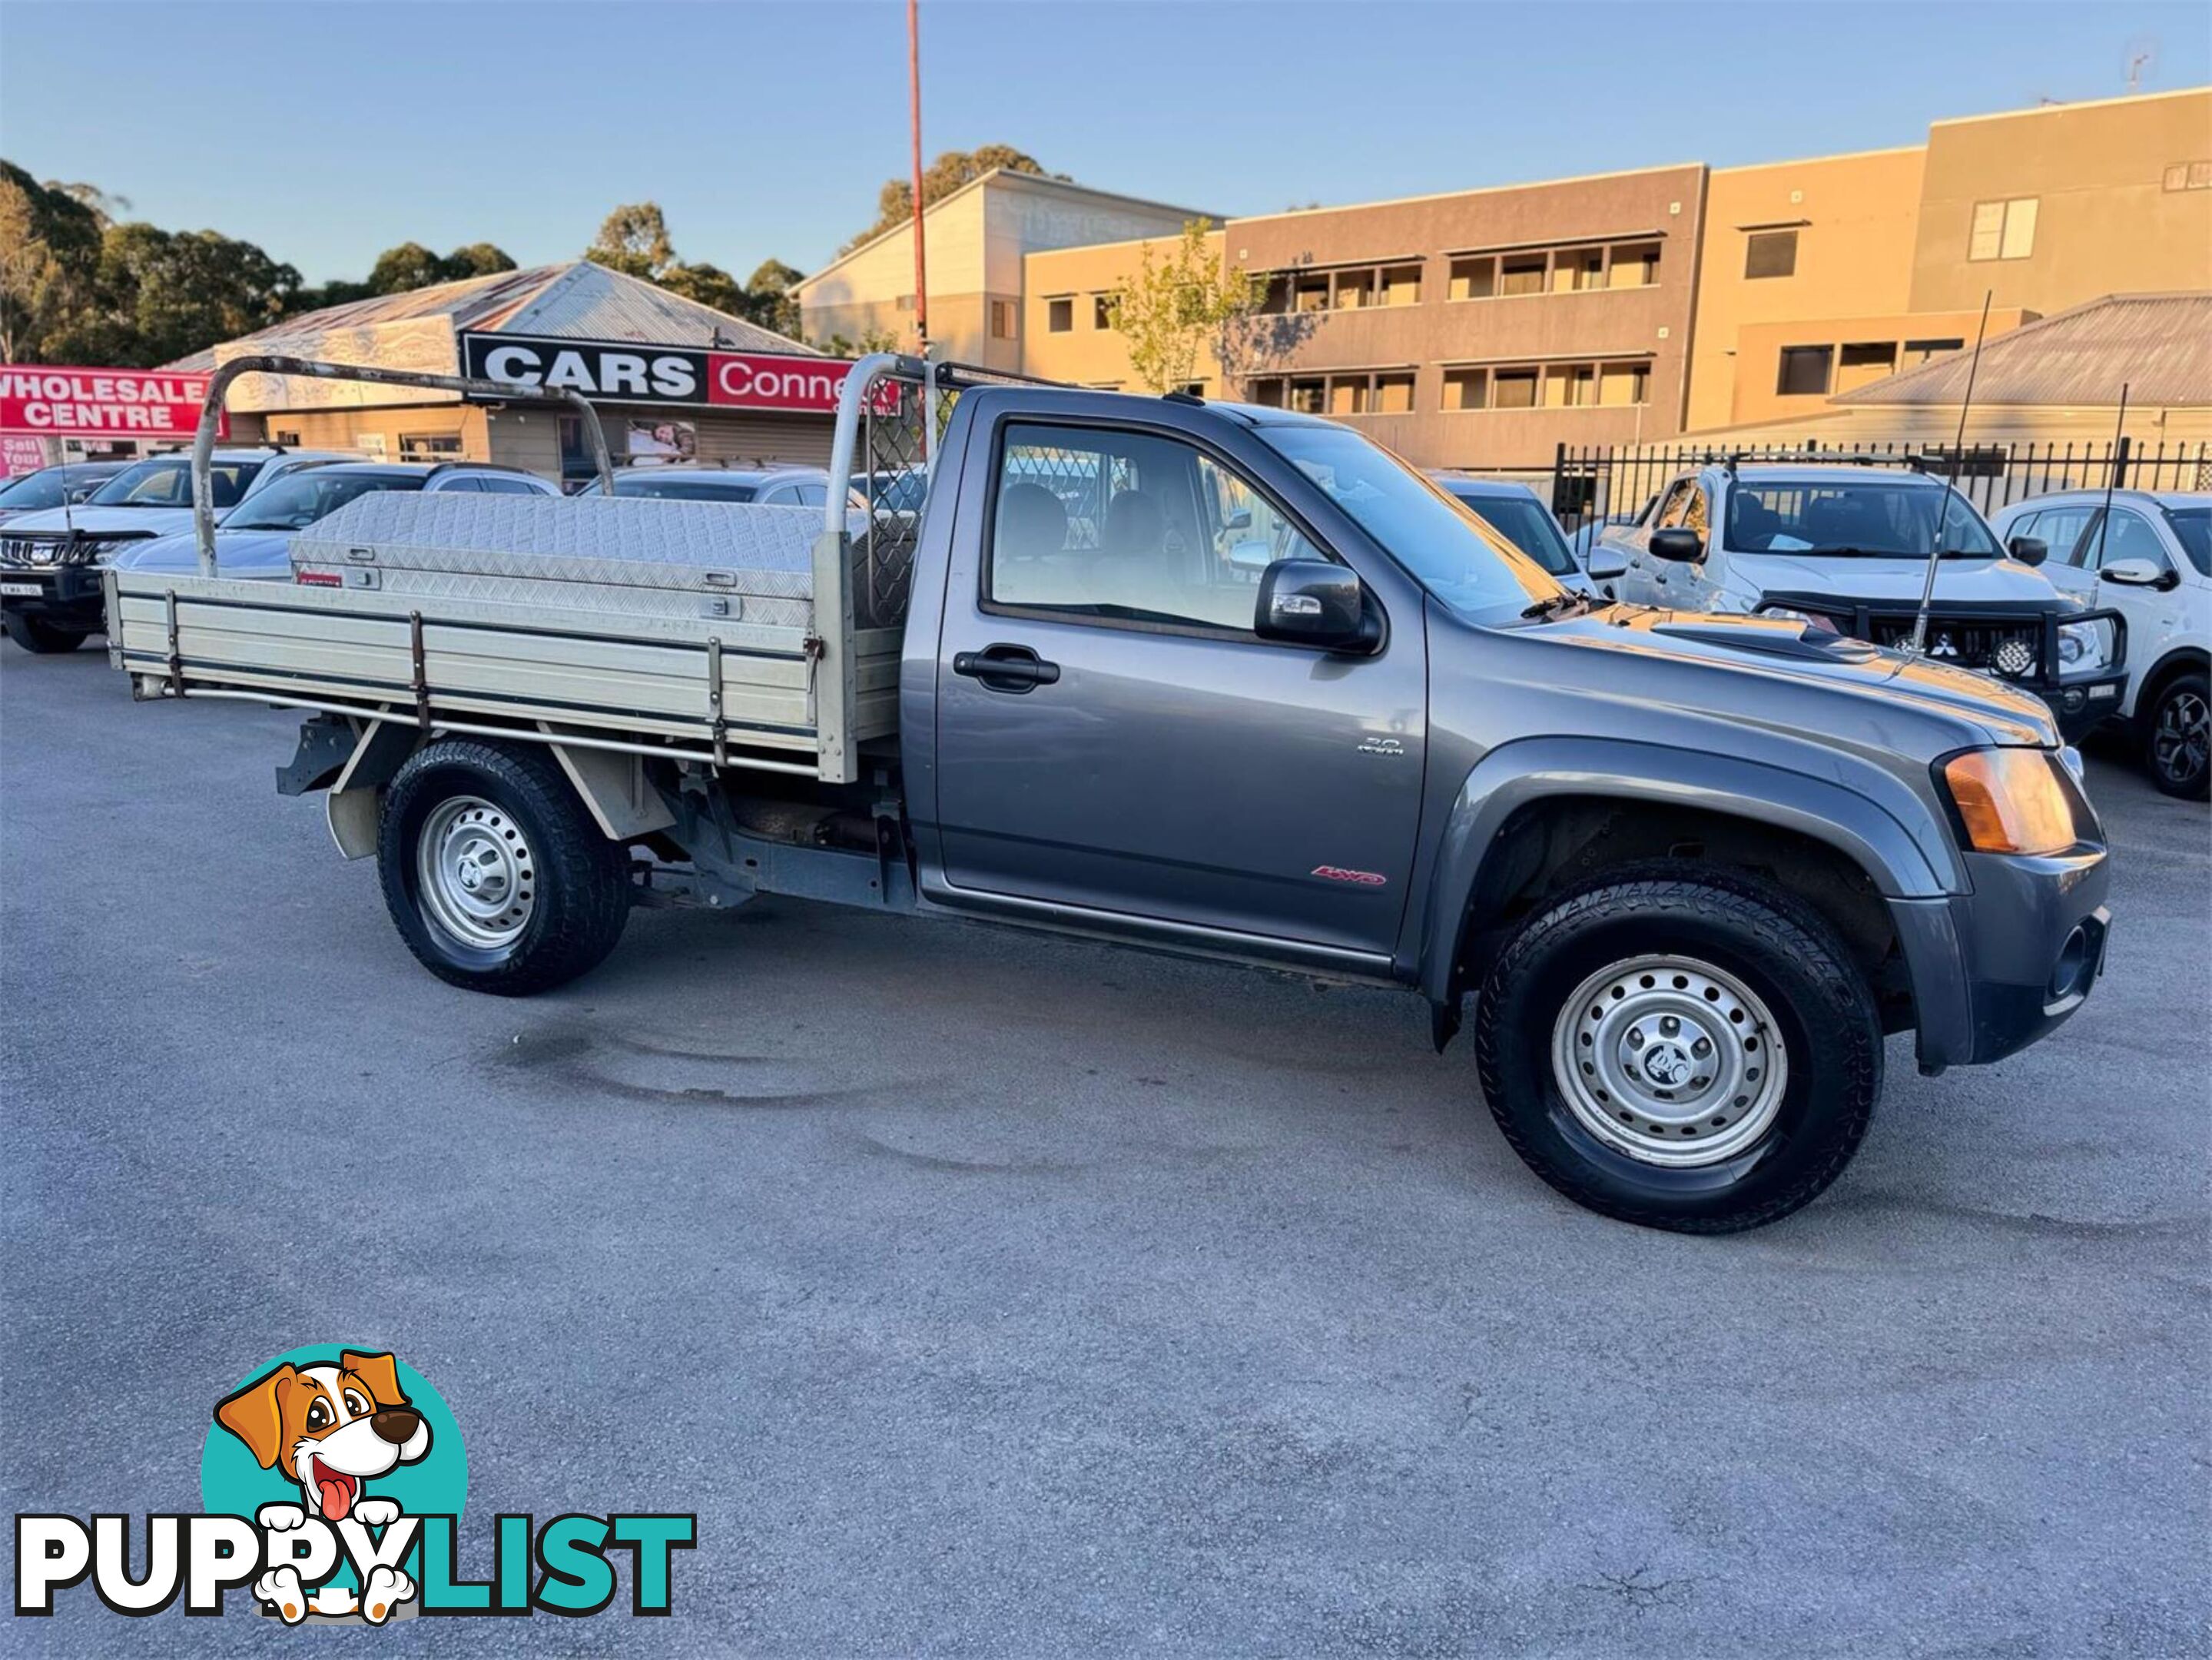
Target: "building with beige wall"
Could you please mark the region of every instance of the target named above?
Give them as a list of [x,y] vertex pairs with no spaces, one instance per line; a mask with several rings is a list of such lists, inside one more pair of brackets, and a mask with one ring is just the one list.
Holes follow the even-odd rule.
[[[1021,370],[1024,361],[1024,258],[1032,251],[1177,234],[1200,210],[1098,191],[1038,174],[994,169],[931,204],[924,213],[928,330],[933,349],[945,358],[1006,370]],[[880,233],[799,283],[803,335],[812,341],[889,339],[911,350],[915,331],[914,231],[908,222]]]
[[[1269,279],[1263,314],[1193,366],[1192,390],[1318,411],[1353,423],[1422,465],[1533,472],[1548,470],[1556,447],[1620,444],[1826,417],[1835,399],[1964,349],[1972,342],[1987,292],[1990,337],[2110,294],[2212,290],[2212,88],[1935,122],[1922,145],[1713,170],[1698,163],[1228,220],[1211,240],[1223,260]],[[1164,253],[1189,213],[1105,198],[1098,216],[1131,220],[1114,235],[1062,234],[1064,222],[988,235],[990,189],[1007,193],[1010,222],[1063,185],[1013,175],[970,186],[931,210],[933,334],[946,356],[1079,384],[1136,387],[1106,301],[1135,273],[1148,244]],[[910,331],[911,246],[894,231],[807,281],[808,330]],[[1018,262],[992,262],[987,248],[1024,247]],[[938,216],[952,251],[939,275]]]

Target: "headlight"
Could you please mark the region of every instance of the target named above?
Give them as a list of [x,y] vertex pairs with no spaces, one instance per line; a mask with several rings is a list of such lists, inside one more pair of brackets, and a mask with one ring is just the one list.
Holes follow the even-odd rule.
[[1784,605],[1771,605],[1760,607],[1757,615],[1797,621],[1818,630],[1832,633],[1838,632],[1835,623],[1827,617]]
[[2072,800],[2051,756],[2038,749],[2001,748],[1960,752],[1938,763],[1937,775],[1953,806],[1966,844],[1973,850],[1989,853],[2046,854],[2069,849],[2077,841]]
[[2110,666],[2115,655],[2113,633],[2110,618],[2062,623],[2058,629],[2058,653],[2062,675],[2069,676],[2095,672]]

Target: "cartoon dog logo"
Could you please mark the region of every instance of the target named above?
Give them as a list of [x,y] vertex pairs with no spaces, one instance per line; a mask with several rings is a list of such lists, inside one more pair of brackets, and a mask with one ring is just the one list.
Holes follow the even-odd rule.
[[[395,1501],[366,1496],[365,1483],[424,1457],[430,1447],[430,1428],[401,1389],[392,1355],[342,1352],[336,1365],[279,1365],[216,1403],[216,1421],[243,1442],[264,1469],[276,1468],[300,1488],[306,1505],[267,1504],[257,1512],[260,1525],[279,1535],[299,1529],[312,1515],[333,1526],[348,1520],[372,1528],[389,1526],[403,1513]],[[372,1569],[359,1594],[343,1586],[325,1586],[307,1596],[295,1568],[271,1567],[253,1586],[262,1602],[290,1624],[307,1615],[362,1615],[376,1624],[416,1594],[412,1579],[393,1567]]]

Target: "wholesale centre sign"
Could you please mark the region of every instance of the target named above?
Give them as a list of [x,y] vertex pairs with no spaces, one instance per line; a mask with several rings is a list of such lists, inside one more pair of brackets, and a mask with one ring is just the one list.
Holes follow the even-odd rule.
[[461,335],[463,371],[467,376],[574,392],[595,401],[744,410],[834,413],[851,363],[842,360],[806,356],[653,347],[633,343],[587,341],[467,331]]
[[207,376],[54,366],[0,365],[0,435],[188,440],[194,433],[209,384]]

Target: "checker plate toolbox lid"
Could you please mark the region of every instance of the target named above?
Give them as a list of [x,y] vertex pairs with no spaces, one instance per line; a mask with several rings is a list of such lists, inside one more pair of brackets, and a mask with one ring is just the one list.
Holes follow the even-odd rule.
[[553,497],[382,492],[362,495],[295,537],[290,553],[295,573],[426,599],[514,604],[632,617],[719,617],[767,627],[809,628],[812,621],[813,544],[823,526],[820,508],[639,498]]

